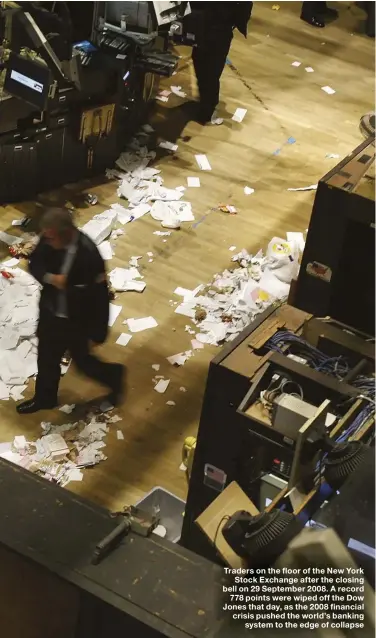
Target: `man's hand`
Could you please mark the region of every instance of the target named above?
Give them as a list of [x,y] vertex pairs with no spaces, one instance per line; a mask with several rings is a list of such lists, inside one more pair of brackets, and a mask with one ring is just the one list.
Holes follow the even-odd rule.
[[53,275],[52,274],[50,283],[52,285],[60,290],[64,290],[66,288],[67,278],[65,275]]

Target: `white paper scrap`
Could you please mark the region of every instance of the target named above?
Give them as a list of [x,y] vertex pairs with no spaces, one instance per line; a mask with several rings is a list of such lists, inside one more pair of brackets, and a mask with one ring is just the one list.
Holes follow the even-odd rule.
[[316,184],[305,187],[295,188],[289,188],[286,190],[291,191],[306,191],[317,190],[317,184]]
[[320,88],[322,89],[322,90],[328,94],[335,94],[336,91],[329,86],[325,86]]
[[12,258],[2,262],[1,266],[4,267],[9,268],[13,268],[19,265],[19,259],[15,258]]
[[236,250],[236,246],[230,246],[229,248],[229,252],[230,251],[232,252]]
[[126,333],[121,333],[117,340],[116,339],[116,344],[123,346],[126,346],[132,338],[132,337],[133,336]]
[[113,253],[111,245],[109,241],[103,241],[98,247],[98,249],[103,260],[108,260],[112,259],[113,255]]
[[60,411],[65,413],[66,414],[71,414],[72,412],[75,408],[76,407],[75,404],[69,405],[65,404],[59,408]]
[[10,246],[21,242],[23,238],[15,236],[14,236],[2,231],[0,231],[0,240]]
[[292,66],[297,67],[299,67],[301,64],[302,63],[298,61],[294,61],[292,64]]
[[147,256],[149,257],[153,257],[154,256],[152,252],[147,252]]
[[117,430],[117,439],[120,440],[124,440],[124,436],[122,431],[121,430]]
[[184,192],[186,189],[186,187],[182,185],[175,188],[177,189],[174,189],[180,192]]
[[120,306],[110,303],[109,312],[109,327],[112,327],[116,321],[122,309],[122,306]]
[[242,122],[247,112],[247,109],[239,108],[237,108],[232,118],[233,121],[240,123]]
[[204,349],[204,344],[200,342],[196,339],[192,339],[191,342],[192,348],[195,350]]
[[172,365],[182,366],[187,360],[189,358],[185,352],[167,357],[168,362]]
[[205,171],[209,171],[212,170],[209,162],[206,155],[195,155],[195,158],[200,169]]
[[197,177],[187,177],[187,183],[188,187],[194,188],[198,188],[201,186],[200,181],[201,180]]
[[155,391],[161,394],[163,394],[167,389],[169,385],[170,381],[169,379],[160,379],[157,384],[154,388]]
[[176,403],[174,401],[170,400],[166,402],[166,405],[171,406],[176,406]]
[[186,388],[182,386],[182,387],[179,388],[180,392],[186,393],[184,392],[186,392]]
[[152,369],[158,372],[160,369],[160,364],[153,364],[152,367]]
[[147,329],[153,328],[158,326],[157,321],[153,317],[149,316],[144,318],[137,319],[131,318],[126,321],[130,331],[133,333],[141,332]]
[[178,150],[178,145],[173,143],[169,141],[163,141],[159,143],[159,147],[164,149],[169,150],[174,152]]
[[156,99],[163,102],[168,102],[169,97],[167,96],[162,95],[158,95],[157,94]]
[[298,247],[301,252],[303,252],[305,247],[305,242],[303,233],[299,232],[287,232],[287,241],[295,243]]
[[305,67],[305,71],[309,73],[313,73],[314,71],[315,70],[311,67]]
[[244,194],[246,195],[250,195],[254,193],[255,192],[253,188],[246,186],[244,188]]
[[328,153],[330,154],[326,154],[326,158],[335,159],[339,159],[340,157],[340,155],[338,154]]

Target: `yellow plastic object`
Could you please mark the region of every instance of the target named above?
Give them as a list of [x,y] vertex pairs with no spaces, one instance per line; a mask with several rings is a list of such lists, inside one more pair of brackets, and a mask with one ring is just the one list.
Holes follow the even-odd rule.
[[182,461],[186,468],[187,479],[189,480],[190,475],[192,470],[193,461],[196,445],[196,438],[191,436],[185,439],[182,450]]

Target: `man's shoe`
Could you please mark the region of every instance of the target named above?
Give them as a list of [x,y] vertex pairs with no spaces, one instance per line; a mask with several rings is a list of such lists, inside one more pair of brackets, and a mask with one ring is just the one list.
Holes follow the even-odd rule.
[[319,28],[323,28],[325,27],[325,23],[320,19],[316,16],[312,16],[306,17],[303,14],[300,16],[302,20],[306,22],[312,26]]
[[53,409],[53,408],[57,407],[57,402],[52,402],[48,403],[42,402],[38,400],[35,397],[31,399],[23,402],[16,406],[17,412],[22,415],[25,414],[30,414],[35,413],[41,410]]
[[112,391],[108,397],[107,396],[107,400],[114,408],[120,403],[123,393],[125,379],[126,373],[126,367],[120,364],[116,364],[116,370],[114,374],[114,381],[112,387]]

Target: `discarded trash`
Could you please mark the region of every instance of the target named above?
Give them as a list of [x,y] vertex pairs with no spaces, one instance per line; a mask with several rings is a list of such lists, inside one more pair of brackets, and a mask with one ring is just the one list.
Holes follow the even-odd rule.
[[246,195],[250,195],[254,193],[256,191],[253,188],[246,186],[244,188],[244,194]]
[[236,122],[241,123],[243,120],[247,112],[247,109],[239,108],[237,108],[234,115],[233,114],[232,120]]
[[169,379],[160,379],[157,384],[154,388],[155,391],[161,394],[165,393],[169,385],[170,381]]
[[297,67],[299,67],[301,64],[302,63],[298,61],[294,61],[292,64],[292,66]]
[[331,94],[329,95],[336,93],[336,91],[329,86],[323,86],[325,87],[321,87],[322,90],[328,94]]
[[313,73],[314,71],[315,70],[311,67],[305,67],[305,71],[309,73]]
[[98,203],[98,199],[97,195],[88,193],[87,195],[86,193],[85,199],[86,203],[93,206],[97,204]]
[[200,181],[201,180],[197,177],[187,177],[187,183],[188,187],[195,188],[197,188],[201,186]]
[[126,333],[121,333],[117,340],[116,339],[116,344],[123,346],[125,346],[129,343],[133,336]]
[[207,155],[195,155],[195,158],[200,169],[206,171],[212,171],[211,166],[206,156]]
[[316,184],[305,187],[295,188],[289,188],[286,190],[291,191],[304,191],[317,190],[317,184]]
[[132,319],[134,318],[129,319],[124,322],[128,325],[129,330],[133,333],[137,333],[143,331],[147,329],[153,328],[158,326],[157,321],[153,317],[149,316],[144,318],[138,319]]

